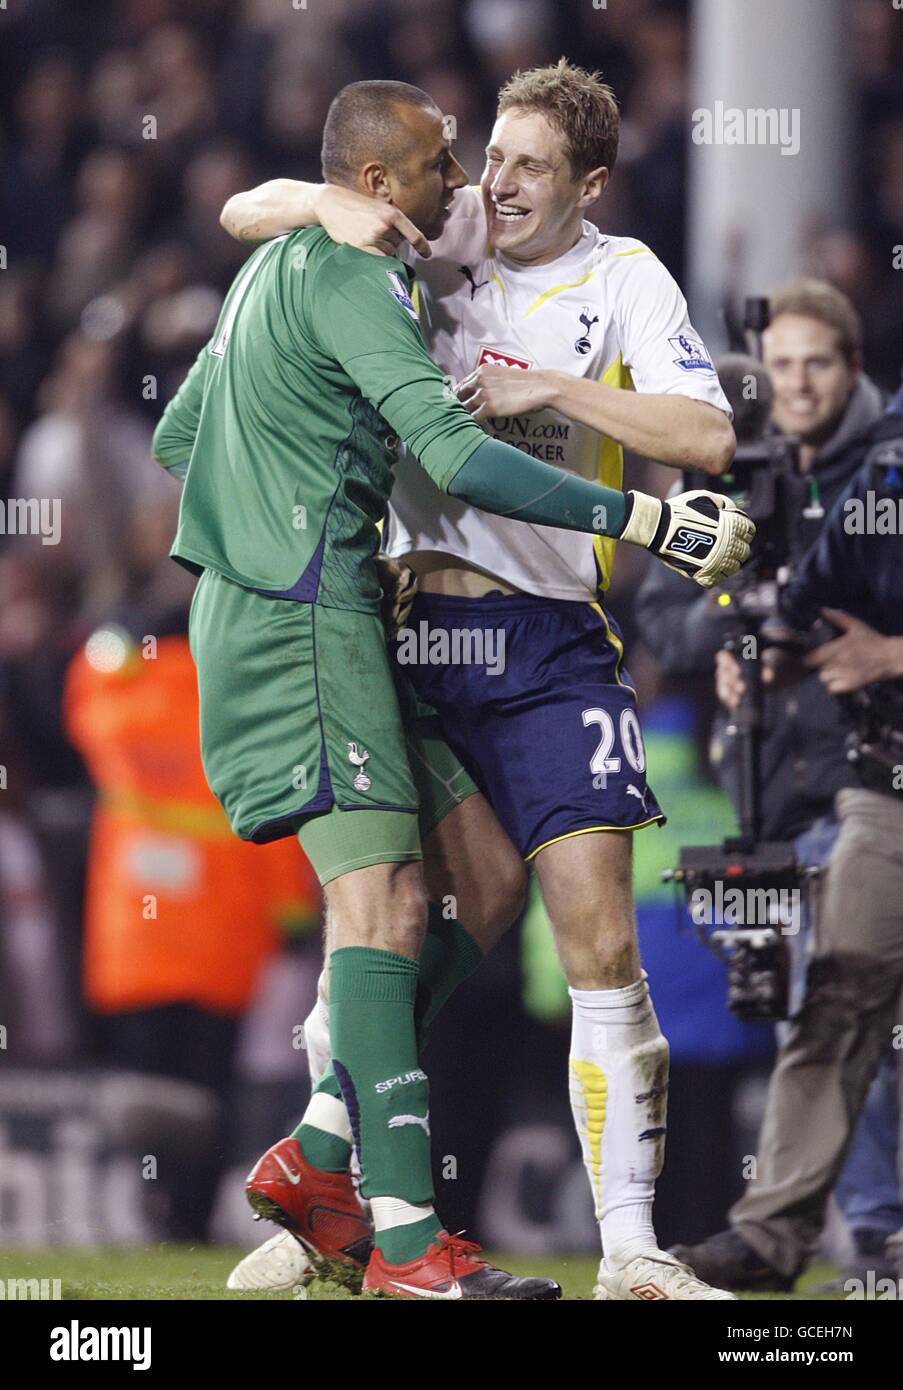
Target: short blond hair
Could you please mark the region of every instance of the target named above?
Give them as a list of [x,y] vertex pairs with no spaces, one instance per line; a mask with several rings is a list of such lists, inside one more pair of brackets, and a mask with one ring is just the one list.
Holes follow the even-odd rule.
[[557,64],[516,72],[499,91],[497,115],[513,108],[541,112],[563,136],[573,175],[577,178],[600,166],[613,170],[617,155],[620,123],[619,111],[614,93],[598,72],[591,72],[570,63],[563,56]]
[[799,278],[778,289],[770,297],[770,319],[772,323],[781,315],[791,314],[814,319],[834,329],[838,338],[838,347],[848,362],[853,362],[861,355],[863,343],[862,319],[848,296],[828,282],[812,278]]

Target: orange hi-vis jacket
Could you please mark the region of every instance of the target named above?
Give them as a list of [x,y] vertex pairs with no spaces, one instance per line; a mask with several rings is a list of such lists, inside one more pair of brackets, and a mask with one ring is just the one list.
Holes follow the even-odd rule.
[[259,847],[237,839],[206,783],[200,758],[196,672],[185,636],[160,637],[138,645],[119,628],[99,628],[73,660],[67,673],[64,706],[67,734],[85,760],[99,793],[90,840],[85,928],[84,985],[88,1004],[100,1012],[116,1012],[184,1001],[227,1014],[242,1010],[250,1000],[260,969],[277,944],[279,929],[312,929],[319,924],[322,901],[318,881],[294,838]]

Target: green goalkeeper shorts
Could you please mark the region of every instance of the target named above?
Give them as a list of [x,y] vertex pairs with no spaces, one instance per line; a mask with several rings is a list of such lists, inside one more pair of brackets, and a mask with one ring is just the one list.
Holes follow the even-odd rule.
[[201,755],[208,783],[240,838],[262,843],[297,834],[322,883],[366,864],[421,859],[421,840],[457,805],[478,790],[443,738],[438,717],[391,668],[382,621],[378,615],[268,598],[208,569],[200,577],[191,608],[188,635],[199,678]]

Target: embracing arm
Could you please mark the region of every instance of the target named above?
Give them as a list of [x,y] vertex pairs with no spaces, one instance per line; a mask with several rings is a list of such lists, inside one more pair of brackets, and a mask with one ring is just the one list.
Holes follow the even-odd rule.
[[613,254],[608,264],[608,297],[598,302],[598,316],[609,312],[617,332],[618,356],[608,366],[620,368],[619,377],[628,371],[633,390],[569,372],[541,368],[522,371],[490,365],[482,366],[459,387],[459,396],[477,420],[550,408],[639,454],[675,467],[718,476],[728,468],[736,446],[728,401],[720,387],[713,362],[689,319],[686,302],[672,276],[648,248],[638,242]]
[[648,549],[672,569],[706,588],[738,570],[747,558],[755,527],[726,497],[695,490],[665,501],[637,491],[622,493],[527,456],[502,440],[484,439],[445,486],[452,496],[496,514],[536,524],[610,536]]
[[555,370],[513,371],[505,366],[487,365],[476,370],[458,388],[458,396],[476,420],[550,408],[637,453],[675,467],[718,475],[726,471],[734,454],[736,443],[733,428],[726,414],[715,405],[679,394],[641,394]]
[[245,242],[265,241],[303,227],[321,225],[334,242],[354,246],[371,254],[395,255],[401,241],[407,241],[421,256],[430,256],[429,242],[394,204],[336,185],[311,183],[287,179],[274,179],[228,199],[220,216],[221,225],[235,239]]
[[558,372],[551,372],[549,406],[613,439],[624,447],[644,456],[681,469],[696,470],[716,476],[726,471],[734,455],[736,444],[733,428],[727,416],[714,405],[685,396],[669,394],[640,394]]
[[263,183],[250,190],[233,195],[225,204],[220,215],[221,226],[235,239],[245,242],[264,241],[300,228],[318,224],[318,218],[315,213],[316,191],[323,186],[289,179],[277,178]]

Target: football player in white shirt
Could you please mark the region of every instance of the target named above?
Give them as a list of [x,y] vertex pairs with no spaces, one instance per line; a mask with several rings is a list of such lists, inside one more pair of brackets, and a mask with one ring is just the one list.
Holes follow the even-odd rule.
[[[570,1085],[572,1108],[593,1193],[603,1250],[595,1296],[602,1300],[726,1299],[657,1247],[652,1221],[654,1187],[664,1153],[668,1055],[640,964],[631,887],[631,832],[665,819],[645,779],[643,739],[619,631],[604,602],[615,550],[614,541],[524,523],[464,506],[436,488],[419,468],[401,459],[387,524],[384,548],[416,571],[420,586],[407,627],[399,634],[396,660],[421,697],[438,710],[447,736],[538,877],[573,1003]],[[278,180],[229,200],[222,223],[241,239],[262,239],[319,221],[334,240],[393,255],[405,239],[422,254],[404,253],[416,270],[423,335],[460,399],[490,433],[545,461],[620,489],[623,447],[671,466],[718,474],[729,465],[735,446],[730,409],[707,351],[693,328],[679,287],[652,251],[637,240],[607,236],[582,218],[607,185],[618,147],[618,113],[614,96],[599,76],[562,62],[516,75],[502,89],[480,187],[457,191],[441,237],[429,247],[393,201],[392,181],[376,168],[363,195],[351,189]],[[286,1243],[278,1236],[235,1270],[233,1287],[266,1282]],[[329,1060],[325,1002],[322,998],[306,1027],[315,1071]],[[436,665],[436,653],[463,636],[469,634],[470,656]]]

